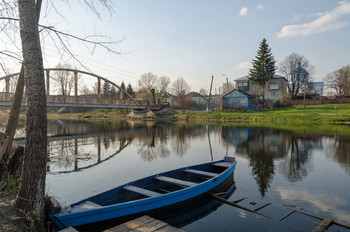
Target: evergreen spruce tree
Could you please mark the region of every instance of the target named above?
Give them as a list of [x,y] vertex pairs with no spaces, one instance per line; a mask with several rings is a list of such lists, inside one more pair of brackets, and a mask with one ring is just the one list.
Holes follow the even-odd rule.
[[122,96],[124,100],[126,97],[126,93],[125,95],[126,89],[126,87],[124,82],[123,80],[120,86],[120,87],[122,90]]
[[103,96],[107,97],[110,93],[111,89],[111,86],[109,82],[105,81],[102,87],[102,90]]
[[134,96],[135,94],[135,93],[130,83],[129,83],[127,87],[127,91],[126,89],[127,93],[131,96]]
[[252,69],[249,70],[249,80],[250,80],[254,83],[259,85],[262,86],[263,90],[263,101],[265,100],[264,95],[264,90],[266,82],[270,80],[273,76],[274,75],[277,68],[275,64],[276,62],[273,55],[272,56],[271,50],[268,45],[267,40],[264,38],[260,44],[259,49],[255,58],[257,58],[252,60]]

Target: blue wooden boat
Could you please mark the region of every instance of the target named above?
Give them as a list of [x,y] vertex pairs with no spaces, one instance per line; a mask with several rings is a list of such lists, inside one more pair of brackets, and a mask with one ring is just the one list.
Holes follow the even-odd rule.
[[224,184],[230,179],[232,182],[232,175],[236,165],[235,157],[225,157],[223,160],[177,169],[144,178],[115,188],[72,204],[67,211],[67,206],[63,209],[59,208],[50,215],[51,220],[61,229],[71,226],[76,226],[99,222],[138,214],[156,210],[163,210],[167,208],[187,201],[191,199],[196,198],[215,189]]

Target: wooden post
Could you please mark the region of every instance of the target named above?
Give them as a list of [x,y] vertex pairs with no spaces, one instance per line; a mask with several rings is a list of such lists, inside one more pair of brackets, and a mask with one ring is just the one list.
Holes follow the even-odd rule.
[[207,113],[209,111],[209,107],[211,96],[211,92],[212,88],[213,78],[214,78],[212,74],[212,78],[210,88],[209,97],[207,105],[207,111],[206,109]]
[[74,139],[74,157],[75,155],[74,170],[77,171],[78,169],[78,139]]
[[50,93],[50,70],[46,70],[46,94],[47,98],[49,97]]
[[6,101],[7,101],[11,100],[9,98],[9,79],[11,78],[7,77],[5,80],[5,87],[6,91],[5,89],[6,93]]
[[98,147],[97,145],[98,152],[97,150],[98,155],[98,159],[97,163],[100,163],[101,161],[101,140],[100,136],[97,137]]
[[100,102],[101,92],[101,78],[98,78],[97,92],[98,98],[98,104]]
[[75,95],[76,103],[77,103],[79,102],[78,97],[78,72],[76,71],[74,71],[74,81],[75,91]]

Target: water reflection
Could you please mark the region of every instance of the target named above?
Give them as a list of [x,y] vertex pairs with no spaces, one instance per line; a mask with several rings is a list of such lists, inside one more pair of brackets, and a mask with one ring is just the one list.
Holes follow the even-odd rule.
[[350,136],[334,136],[334,139],[328,138],[327,141],[329,145],[325,151],[326,156],[336,161],[340,164],[342,168],[344,168],[347,174],[350,175],[350,146],[349,139],[350,141]]
[[149,162],[159,159],[167,159],[172,153],[183,158],[192,144],[192,138],[198,138],[208,143],[211,152],[210,134],[221,134],[222,146],[228,148],[233,147],[236,154],[247,159],[251,168],[251,172],[259,188],[261,195],[265,195],[274,177],[276,171],[280,173],[291,183],[299,182],[313,170],[312,155],[314,150],[322,150],[327,157],[341,164],[347,174],[350,175],[350,138],[345,136],[329,136],[304,133],[292,133],[268,128],[225,126],[199,126],[177,125],[159,122],[98,121],[71,121],[60,120],[56,121],[49,121],[49,149],[50,159],[48,172],[76,171],[96,165],[119,153],[131,144],[137,147],[137,152],[142,160]]
[[[234,147],[236,153],[247,158],[251,167],[253,177],[257,183],[261,196],[265,196],[266,192],[270,186],[276,171],[279,171],[288,181],[292,183],[300,181],[307,176],[309,171],[313,169],[310,159],[314,150],[326,150],[329,157],[342,164],[348,174],[350,170],[350,152],[348,152],[350,148],[350,138],[335,137],[317,134],[297,133],[292,133],[284,131],[267,128],[251,127],[231,127],[223,127],[221,133],[222,137],[226,143]],[[328,149],[324,149],[323,139],[330,141]],[[284,160],[275,167],[275,160]]]

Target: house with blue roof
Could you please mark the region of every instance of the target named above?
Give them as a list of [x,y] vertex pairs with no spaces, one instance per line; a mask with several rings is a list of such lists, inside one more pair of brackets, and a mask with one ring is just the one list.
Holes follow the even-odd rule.
[[222,110],[227,109],[241,109],[250,110],[254,109],[253,101],[254,97],[247,93],[243,91],[238,89],[235,89],[231,91],[222,96],[221,107]]
[[[314,82],[310,81],[309,72],[303,68],[301,66],[300,62],[299,62],[297,67],[294,72],[295,74],[299,79],[300,86],[298,96],[304,95],[304,91],[308,97],[309,96],[308,98],[322,97],[324,94],[324,82]],[[287,83],[290,84],[292,83]]]

